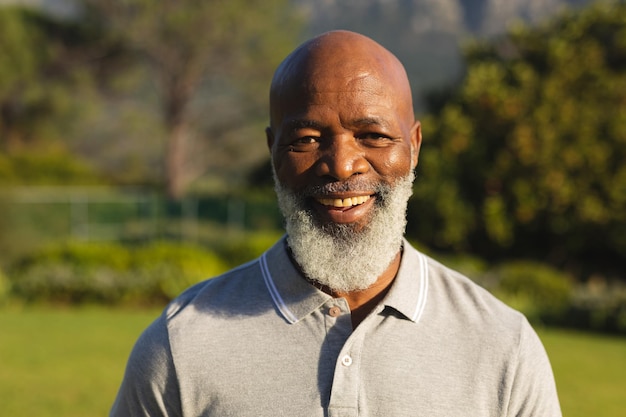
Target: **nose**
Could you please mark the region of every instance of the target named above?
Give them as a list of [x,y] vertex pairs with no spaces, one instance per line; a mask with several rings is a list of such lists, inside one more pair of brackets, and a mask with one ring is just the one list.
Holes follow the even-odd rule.
[[316,165],[316,174],[319,176],[326,176],[331,177],[335,180],[344,180],[349,178],[353,175],[366,173],[370,169],[370,165],[365,156],[363,151],[358,144],[355,138],[348,135],[342,136],[334,137],[329,145],[324,150]]

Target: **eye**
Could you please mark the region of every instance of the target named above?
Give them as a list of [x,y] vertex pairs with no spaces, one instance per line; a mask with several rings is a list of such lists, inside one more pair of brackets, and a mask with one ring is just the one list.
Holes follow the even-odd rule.
[[356,135],[356,138],[363,143],[369,146],[385,146],[394,140],[393,138],[386,134],[378,132],[367,132]]
[[319,138],[311,136],[304,136],[306,137],[302,137],[295,140],[294,143],[301,144],[312,144],[318,142]]
[[371,139],[375,140],[386,139],[389,137],[385,135],[380,133],[374,132],[367,132],[369,133],[360,134],[359,137],[361,139]]
[[304,136],[300,137],[294,138],[291,142],[288,147],[289,151],[294,152],[304,152],[313,150],[317,148],[319,144],[320,138],[315,136]]

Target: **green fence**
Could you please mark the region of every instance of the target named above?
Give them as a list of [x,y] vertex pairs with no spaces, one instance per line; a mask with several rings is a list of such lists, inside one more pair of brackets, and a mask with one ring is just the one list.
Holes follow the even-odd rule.
[[0,258],[25,248],[56,240],[67,239],[86,241],[123,241],[173,239],[189,241],[200,241],[208,239],[219,239],[223,234],[254,230],[275,230],[281,228],[281,219],[272,194],[231,194],[191,196],[177,202],[168,201],[163,195],[153,190],[138,188],[82,187],[16,187],[0,189]]

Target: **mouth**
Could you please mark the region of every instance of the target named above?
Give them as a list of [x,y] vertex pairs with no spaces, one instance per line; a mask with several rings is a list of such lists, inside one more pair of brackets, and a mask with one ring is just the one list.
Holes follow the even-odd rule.
[[374,206],[376,199],[376,194],[361,194],[352,196],[332,196],[316,197],[313,199],[317,213],[321,216],[322,223],[329,224],[346,224],[351,223],[353,224],[366,222],[371,216],[371,212]]
[[344,198],[316,198],[315,200],[320,204],[326,207],[333,208],[349,208],[363,204],[368,201],[371,197],[371,195],[361,195],[359,196],[350,197]]

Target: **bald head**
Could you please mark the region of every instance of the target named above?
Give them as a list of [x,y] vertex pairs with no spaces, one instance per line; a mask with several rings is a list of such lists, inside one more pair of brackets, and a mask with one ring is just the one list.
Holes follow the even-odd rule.
[[341,82],[347,90],[357,82],[368,83],[368,78],[375,79],[378,84],[394,94],[400,111],[408,118],[413,119],[413,109],[410,85],[403,65],[392,53],[368,37],[350,31],[334,31],[325,33],[305,42],[290,54],[279,66],[274,75],[270,90],[270,119],[272,128],[282,120],[281,109],[285,101],[290,102],[298,96],[313,95],[330,87],[336,87]]

